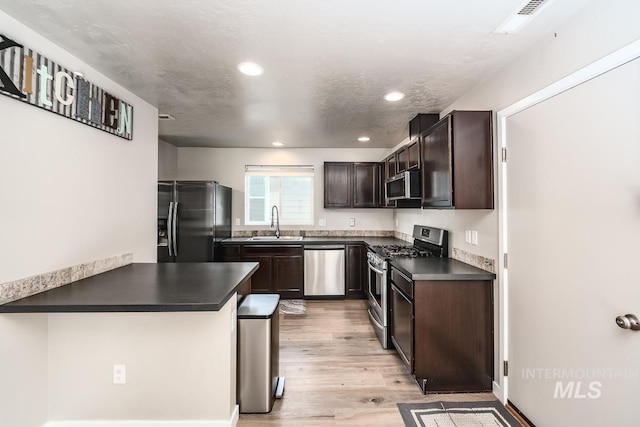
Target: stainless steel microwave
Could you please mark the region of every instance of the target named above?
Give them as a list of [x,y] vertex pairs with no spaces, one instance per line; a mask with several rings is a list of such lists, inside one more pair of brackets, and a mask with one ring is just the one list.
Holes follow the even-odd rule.
[[385,195],[388,200],[413,199],[421,199],[421,187],[420,170],[412,170],[404,172],[386,180],[385,183]]

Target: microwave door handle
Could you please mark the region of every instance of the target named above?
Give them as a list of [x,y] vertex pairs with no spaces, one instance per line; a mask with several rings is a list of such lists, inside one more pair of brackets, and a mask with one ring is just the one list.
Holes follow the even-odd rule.
[[174,256],[178,256],[178,242],[177,244],[178,238],[178,208],[179,204],[178,202],[174,202],[173,217],[172,223],[173,233],[173,250]]
[[411,187],[410,189],[411,180],[407,173],[405,173],[404,186],[404,195],[408,197],[412,196],[411,195]]

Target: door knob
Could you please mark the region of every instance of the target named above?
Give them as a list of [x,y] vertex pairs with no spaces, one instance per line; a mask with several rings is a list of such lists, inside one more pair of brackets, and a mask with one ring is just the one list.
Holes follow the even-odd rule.
[[640,321],[635,315],[631,314],[627,314],[616,317],[616,323],[619,327],[623,329],[640,330]]

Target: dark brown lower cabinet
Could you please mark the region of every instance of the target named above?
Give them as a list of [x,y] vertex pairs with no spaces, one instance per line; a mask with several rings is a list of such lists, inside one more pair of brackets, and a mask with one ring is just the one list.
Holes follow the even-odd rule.
[[346,298],[351,299],[362,299],[366,298],[365,291],[365,286],[367,278],[366,252],[367,250],[365,246],[360,244],[350,244],[345,246],[346,254]]
[[287,254],[280,254],[272,256],[272,291],[279,294],[284,298],[302,298],[303,294],[304,272],[304,259],[303,250],[294,249],[296,250],[289,250]]
[[223,261],[238,261],[259,262],[259,267],[251,279],[251,293],[277,293],[283,298],[303,298],[304,270],[304,254],[302,245],[223,245]]
[[269,293],[273,290],[271,289],[272,277],[272,257],[269,255],[247,255],[241,259],[242,261],[253,262],[259,262],[259,267],[252,277],[252,293]]
[[414,286],[414,375],[423,393],[491,391],[493,378],[493,300],[492,281],[415,281]]
[[391,306],[391,340],[403,361],[408,368],[410,373],[414,374],[414,362],[413,353],[414,355],[413,318],[413,302],[406,296],[401,293],[393,284],[390,288]]
[[395,348],[424,393],[477,392],[491,391],[493,378],[493,320],[492,281],[481,280],[441,281],[413,281],[392,267],[390,285],[390,335]]

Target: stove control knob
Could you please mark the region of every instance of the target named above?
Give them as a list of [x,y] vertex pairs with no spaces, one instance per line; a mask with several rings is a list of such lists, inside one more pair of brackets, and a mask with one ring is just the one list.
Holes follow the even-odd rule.
[[619,327],[623,329],[640,330],[640,321],[635,315],[631,314],[627,314],[623,316],[618,316],[616,319],[616,323]]

